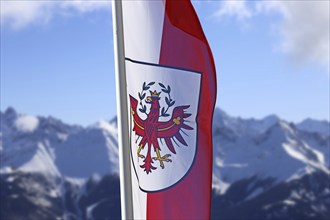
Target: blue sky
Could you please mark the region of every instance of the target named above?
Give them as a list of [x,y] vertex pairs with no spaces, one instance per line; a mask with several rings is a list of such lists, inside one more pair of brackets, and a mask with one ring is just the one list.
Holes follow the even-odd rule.
[[[270,114],[276,114],[287,120],[297,122],[308,117],[318,119],[329,119],[329,1],[294,1],[290,2],[284,1],[265,2],[261,1],[194,1],[194,5],[212,49],[218,74],[218,92],[217,105],[231,115],[249,118],[261,118]],[[88,125],[102,119],[110,119],[116,115],[111,7],[108,1],[67,1],[62,2],[36,1],[23,1],[5,2],[1,1],[1,111],[12,105],[18,112],[35,115],[51,115],[69,123]],[[305,17],[307,11],[311,15]]]

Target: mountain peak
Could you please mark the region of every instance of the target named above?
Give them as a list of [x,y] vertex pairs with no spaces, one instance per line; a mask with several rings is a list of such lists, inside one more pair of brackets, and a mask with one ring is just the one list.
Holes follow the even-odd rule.
[[277,115],[273,114],[270,115],[265,117],[262,119],[262,120],[267,122],[271,124],[273,124],[279,121],[280,121],[280,119]]
[[16,117],[17,115],[17,113],[13,107],[9,107],[5,110],[4,115],[6,117]]
[[299,130],[315,133],[320,133],[326,136],[330,136],[330,124],[328,121],[324,120],[316,120],[308,118],[297,124],[298,129],[301,129]]
[[110,120],[110,122],[105,120],[101,120],[99,121],[95,124],[91,126],[90,127],[90,128],[94,128],[103,130],[116,135],[117,133],[117,125],[112,123]]
[[279,130],[279,132],[283,134],[283,135],[287,137],[292,137],[290,136],[294,135],[295,131],[295,125],[291,123],[286,122],[282,120],[278,120],[270,129],[271,130]]
[[118,122],[117,116],[113,117],[110,121],[110,124],[112,124],[116,127],[118,127],[118,125],[117,120]]

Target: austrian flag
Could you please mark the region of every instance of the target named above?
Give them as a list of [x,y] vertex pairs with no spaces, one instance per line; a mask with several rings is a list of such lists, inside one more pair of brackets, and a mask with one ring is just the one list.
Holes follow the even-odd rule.
[[212,170],[212,119],[216,96],[216,82],[215,67],[211,51],[192,4],[189,0],[159,0],[145,1],[122,1],[123,32],[125,61],[128,120],[129,146],[124,146],[130,149],[133,213],[134,219],[210,219]]

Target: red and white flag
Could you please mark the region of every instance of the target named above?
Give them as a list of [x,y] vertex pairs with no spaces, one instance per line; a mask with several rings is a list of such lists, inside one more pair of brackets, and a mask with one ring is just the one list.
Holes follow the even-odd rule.
[[133,197],[133,209],[134,219],[210,219],[212,180],[212,119],[216,96],[216,80],[215,67],[211,51],[192,4],[189,0],[176,1],[172,0],[147,1],[122,1],[123,25],[127,87],[127,96],[131,162],[131,173]]

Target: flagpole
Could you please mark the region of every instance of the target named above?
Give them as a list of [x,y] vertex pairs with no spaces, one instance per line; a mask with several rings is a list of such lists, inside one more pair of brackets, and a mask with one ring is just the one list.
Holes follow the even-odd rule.
[[122,219],[133,219],[132,189],[131,182],[131,169],[129,139],[128,112],[127,100],[126,79],[125,63],[124,42],[123,24],[122,5],[122,0],[113,0],[112,8],[113,18],[113,27],[114,49],[115,66],[116,86],[117,111],[118,129],[119,158],[120,178],[120,185],[121,207],[121,215]]

